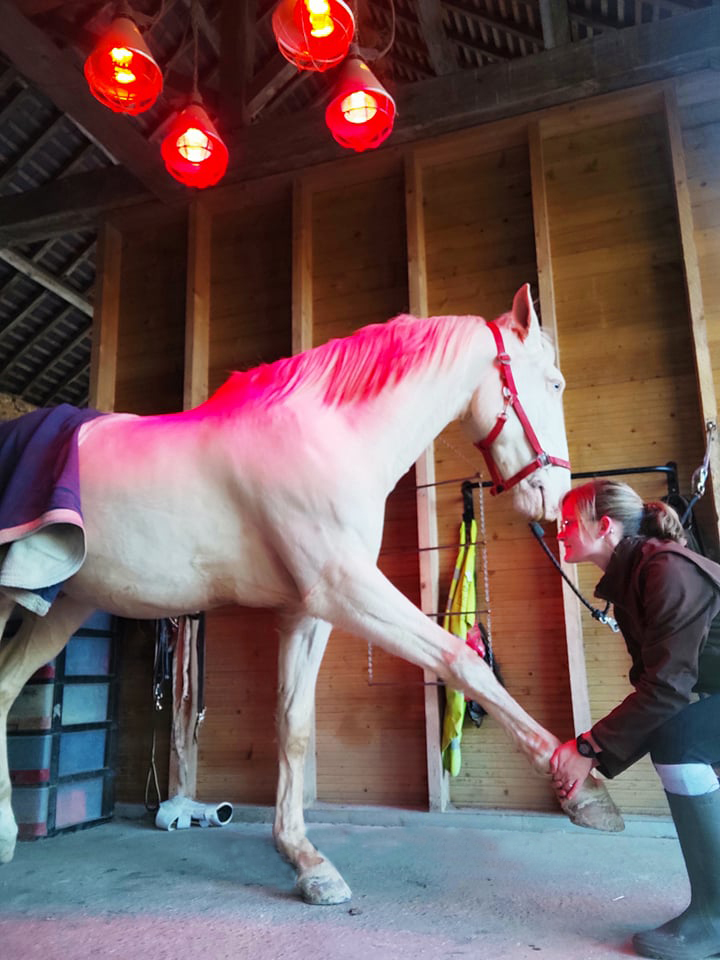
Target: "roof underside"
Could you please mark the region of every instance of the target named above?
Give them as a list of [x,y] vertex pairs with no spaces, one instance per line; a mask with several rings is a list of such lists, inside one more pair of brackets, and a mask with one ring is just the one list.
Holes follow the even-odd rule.
[[[299,72],[280,56],[271,30],[271,14],[276,0],[202,0],[197,6],[194,34],[191,0],[134,0],[132,8],[165,78],[164,91],[153,108],[136,118],[123,118],[126,134],[121,143],[84,118],[86,90],[73,94],[72,85],[93,42],[112,20],[118,4],[83,0],[0,0],[0,119],[0,200],[36,192],[60,179],[124,165],[140,176],[145,145],[159,153],[159,142],[176,110],[184,104],[192,87],[195,32],[198,40],[197,70],[199,91],[221,130],[289,116],[325,102],[333,86],[334,70],[323,74]],[[572,0],[566,5],[555,0],[359,0],[357,42],[376,75],[394,92],[409,84],[534,55],[560,43],[588,40],[604,33],[680,15],[711,5],[711,0]],[[69,233],[64,220],[61,232],[49,222],[44,235],[23,240],[22,229],[0,240],[0,390],[41,406],[67,402],[82,406],[88,403],[92,308],[97,233],[94,223],[78,216],[78,230]],[[43,82],[36,64],[58,55],[68,67],[67,82]]]

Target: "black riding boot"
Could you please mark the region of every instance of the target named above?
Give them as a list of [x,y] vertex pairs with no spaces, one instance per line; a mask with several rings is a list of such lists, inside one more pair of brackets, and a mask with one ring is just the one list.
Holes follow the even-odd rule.
[[638,954],[657,960],[700,960],[720,952],[720,789],[707,794],[689,797],[667,794],[673,819],[675,823],[691,886],[691,903],[683,913],[654,930],[633,936],[633,944]]

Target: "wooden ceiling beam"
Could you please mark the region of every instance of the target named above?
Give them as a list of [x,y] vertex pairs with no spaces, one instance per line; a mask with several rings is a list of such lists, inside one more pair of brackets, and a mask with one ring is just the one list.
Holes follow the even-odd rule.
[[81,312],[91,317],[93,316],[93,307],[90,301],[59,280],[43,268],[39,266],[31,260],[14,251],[7,248],[0,248],[0,260],[2,260],[32,280],[62,299]]
[[253,78],[248,87],[247,100],[247,108],[250,119],[254,119],[271,100],[295,77],[301,72],[279,52],[274,54],[261,70]]
[[[711,67],[720,61],[720,7],[712,6],[678,17],[638,26],[582,44],[571,44],[539,54],[415,83],[397,88],[398,121],[385,150],[413,141],[636,86]],[[23,195],[0,198],[0,244],[79,229],[101,211],[149,199],[147,192],[123,170],[111,168],[69,177]],[[247,181],[345,157],[347,153],[328,137],[322,108],[303,110],[298,115],[259,122],[228,137],[232,164],[223,183]]]
[[108,167],[89,172],[66,176],[33,190],[0,198],[0,245],[38,240],[95,226],[99,215],[104,211],[151,199],[151,195],[138,180],[121,167]]
[[543,38],[539,32],[533,32],[531,28],[524,29],[497,18],[489,16],[468,5],[455,0],[455,2],[445,2],[444,5],[450,10],[473,21],[483,24],[491,29],[496,30],[501,34],[506,33],[523,40],[536,43],[542,42]]
[[[399,87],[393,94],[397,103],[397,119],[392,136],[382,149],[519,115],[711,67],[720,61],[720,6],[713,6],[683,15],[597,37],[592,43],[573,43],[530,57],[523,57]],[[348,155],[327,137],[322,111],[313,110],[291,118],[279,118],[254,124],[237,143],[238,166],[229,170],[226,180],[244,181],[325,162]],[[235,152],[232,136],[228,145],[232,156]]]
[[247,125],[251,118],[248,107],[248,87],[254,72],[257,7],[257,0],[223,0],[222,4],[220,25],[220,108],[228,126]]
[[433,71],[438,77],[455,72],[459,68],[454,47],[447,37],[443,21],[442,5],[440,0],[417,0],[417,12],[420,29],[427,48],[430,63]]
[[567,0],[539,0],[543,38],[544,44],[546,50],[565,45],[571,41],[570,22],[568,14],[568,5]]
[[129,118],[113,113],[93,98],[88,89],[82,72],[69,51],[61,51],[46,34],[25,17],[11,0],[0,0],[0,51],[27,80],[45,94],[62,112],[66,113],[95,140],[101,142],[109,153],[129,170],[158,198],[169,201],[180,194],[179,186],[168,176],[156,145],[150,144]]

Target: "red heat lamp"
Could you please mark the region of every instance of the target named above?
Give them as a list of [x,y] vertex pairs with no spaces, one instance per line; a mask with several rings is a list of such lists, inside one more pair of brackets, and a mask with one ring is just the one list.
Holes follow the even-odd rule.
[[228,164],[229,156],[227,148],[205,110],[200,102],[193,102],[177,115],[161,145],[161,153],[167,170],[177,180],[188,187],[205,188],[215,185],[225,174]]
[[101,103],[116,112],[136,115],[151,108],[162,90],[163,84],[162,72],[150,52],[137,26],[130,17],[122,15],[115,19],[85,61],[84,73],[92,95]]
[[357,57],[351,55],[344,64],[332,99],[327,106],[325,115],[326,123],[335,140],[342,146],[360,152],[378,147],[392,132],[396,111],[395,102],[365,63]]
[[347,55],[355,30],[355,19],[349,6],[342,0],[281,0],[272,15],[272,26],[281,54],[290,62],[302,70],[324,71],[339,64]]

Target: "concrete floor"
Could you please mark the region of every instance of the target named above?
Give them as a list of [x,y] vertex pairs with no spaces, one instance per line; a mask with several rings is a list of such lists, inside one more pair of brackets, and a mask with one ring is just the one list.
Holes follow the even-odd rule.
[[13,863],[0,867],[0,959],[9,960],[101,960],[105,958],[169,960],[446,960],[457,957],[478,960],[603,960],[632,955],[630,933],[662,922],[685,907],[689,891],[671,822],[630,818],[624,834],[607,835],[574,828],[561,815],[427,814],[378,809],[312,811],[308,815],[310,837],[342,871],[354,894],[352,902],[334,907],[309,907],[294,895],[292,870],[274,853],[267,809],[237,809],[228,827],[165,832],[155,829],[151,817],[126,808],[110,823],[45,840],[21,843]]

